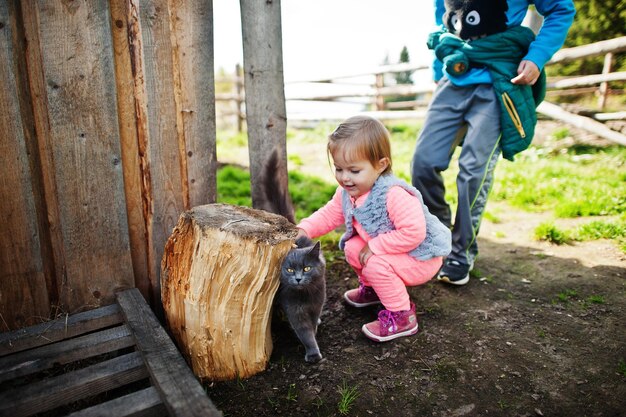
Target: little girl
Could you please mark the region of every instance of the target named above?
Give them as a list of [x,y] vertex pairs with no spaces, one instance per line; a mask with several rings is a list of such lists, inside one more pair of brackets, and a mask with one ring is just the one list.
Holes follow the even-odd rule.
[[415,306],[410,300],[406,287],[420,285],[431,279],[442,266],[442,257],[447,255],[451,248],[451,233],[424,205],[420,193],[405,182],[393,176],[389,133],[380,121],[365,116],[355,116],[341,123],[329,137],[327,149],[335,168],[335,176],[339,186],[333,197],[326,205],[298,224],[299,232],[298,236],[319,237],[345,223],[346,231],[338,244],[345,252],[346,260],[356,272],[360,283],[359,288],[347,291],[343,297],[350,306],[359,307],[382,304],[384,308],[378,315],[378,320],[363,325],[362,330],[367,337],[375,341],[382,342],[417,333],[418,327]]

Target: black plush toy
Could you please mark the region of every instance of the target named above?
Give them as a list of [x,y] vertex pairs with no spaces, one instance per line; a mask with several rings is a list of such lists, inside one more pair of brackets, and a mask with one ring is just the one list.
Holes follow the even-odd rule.
[[481,37],[505,31],[507,27],[507,20],[506,13],[508,9],[508,5],[506,0],[445,0],[445,7],[446,11],[443,17],[443,22],[449,31],[464,40],[474,40]]

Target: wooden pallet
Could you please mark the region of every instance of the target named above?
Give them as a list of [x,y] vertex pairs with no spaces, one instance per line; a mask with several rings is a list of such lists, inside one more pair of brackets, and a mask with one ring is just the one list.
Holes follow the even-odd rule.
[[77,314],[9,333],[0,333],[0,416],[20,417],[46,412],[56,415],[53,410],[72,410],[71,416],[220,416],[221,414],[212,403],[165,331],[136,288],[118,293],[116,304]]

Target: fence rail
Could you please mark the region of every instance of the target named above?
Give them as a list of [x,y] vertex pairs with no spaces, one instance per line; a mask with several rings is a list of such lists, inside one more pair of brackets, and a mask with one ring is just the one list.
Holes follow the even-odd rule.
[[[374,110],[366,113],[383,120],[423,118],[431,95],[435,87],[434,83],[424,82],[430,78],[430,66],[421,64],[396,64],[377,67],[350,74],[343,73],[325,75],[314,79],[290,81],[286,83],[286,102],[356,102],[371,106]],[[626,112],[603,113],[609,95],[624,95],[624,88],[610,89],[609,83],[626,81],[626,72],[612,72],[612,67],[616,54],[626,51],[626,36],[617,38],[571,48],[563,49],[557,52],[547,65],[560,64],[582,59],[605,55],[603,73],[583,76],[549,78],[547,83],[548,97],[588,94],[593,93],[598,95],[597,112],[590,117],[574,115],[564,110],[557,111],[554,104],[549,103],[538,108],[539,112],[549,117],[561,120],[622,144],[626,144],[626,135],[613,131],[599,122],[610,120],[625,120]],[[235,116],[240,131],[245,120],[243,83],[240,75],[228,79],[216,80],[216,82],[230,82],[233,86],[231,93],[216,94],[216,101],[236,103],[235,108],[220,113],[222,117]],[[333,111],[332,113],[296,113],[288,114],[289,122],[306,123],[323,120],[341,120],[353,113]],[[408,71],[425,73],[418,78],[423,81],[420,85],[406,84],[389,85],[385,82],[390,75]],[[306,92],[298,91],[295,86],[314,86]],[[397,100],[408,96],[408,100]],[[392,97],[397,101],[385,100]],[[238,68],[235,74],[241,74]]]

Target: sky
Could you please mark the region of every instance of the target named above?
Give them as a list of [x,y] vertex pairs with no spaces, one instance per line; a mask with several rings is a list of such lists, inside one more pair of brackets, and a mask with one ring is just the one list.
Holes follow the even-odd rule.
[[[398,63],[403,45],[408,48],[411,64],[429,64],[433,57],[425,44],[428,33],[434,29],[433,0],[313,0],[281,0],[284,76],[285,82],[310,79],[331,75],[356,73],[383,64],[386,58],[392,63]],[[232,72],[237,63],[243,64],[239,0],[213,0],[214,20],[215,68]]]

